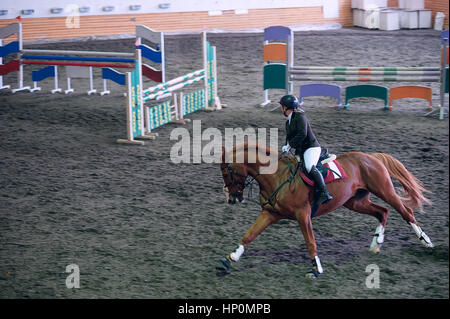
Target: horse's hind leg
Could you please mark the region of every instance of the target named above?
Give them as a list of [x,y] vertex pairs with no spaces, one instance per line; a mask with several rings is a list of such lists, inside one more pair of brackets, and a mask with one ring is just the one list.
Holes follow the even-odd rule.
[[430,239],[421,228],[418,224],[414,216],[412,209],[404,205],[400,198],[396,193],[390,177],[387,177],[383,187],[369,187],[370,192],[371,192],[378,197],[393,207],[402,217],[413,229],[416,235],[419,239],[423,246],[428,247],[434,247],[434,246]]
[[349,209],[363,214],[367,214],[372,216],[376,218],[379,222],[379,224],[375,231],[375,233],[369,249],[371,252],[378,253],[384,241],[384,233],[387,220],[389,213],[389,209],[378,205],[370,201],[370,193],[365,190],[358,190],[354,197],[353,197],[343,205]]

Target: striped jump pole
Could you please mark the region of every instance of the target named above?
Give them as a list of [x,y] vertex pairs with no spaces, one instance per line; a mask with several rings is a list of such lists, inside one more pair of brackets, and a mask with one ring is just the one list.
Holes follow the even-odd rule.
[[328,70],[292,70],[289,74],[300,75],[360,75],[386,75],[393,76],[440,76],[440,71],[398,71],[394,70],[390,71],[366,70],[351,70],[332,69]]
[[345,67],[317,66],[293,66],[290,70],[324,70],[347,71],[384,71],[388,72],[399,71],[440,71],[440,67]]
[[162,95],[165,95],[174,91],[195,83],[205,79],[204,75],[197,77],[180,83],[169,87],[164,90],[157,91],[157,92],[152,94],[146,95],[143,99],[144,102],[150,100],[154,99]]
[[56,54],[71,55],[94,56],[109,56],[120,57],[118,56],[125,57],[134,58],[135,54],[136,53],[118,52],[114,52],[92,51],[87,51],[65,50],[51,50],[31,49],[23,49],[22,51],[23,53],[46,54]]
[[176,78],[166,82],[157,85],[144,90],[143,89],[143,94],[146,95],[151,94],[158,91],[166,89],[171,86],[188,80],[205,74],[205,69],[201,69],[190,73]]
[[432,77],[359,77],[351,76],[347,77],[319,76],[309,76],[311,77],[306,76],[302,77],[303,76],[292,76],[290,80],[301,81],[345,81],[364,82],[362,81],[371,82],[440,82],[440,76]]
[[134,64],[134,59],[122,58],[100,57],[85,57],[67,56],[63,56],[41,55],[27,55],[23,54],[20,59],[29,60],[34,60],[57,61],[74,61],[97,62],[112,62],[127,63]]

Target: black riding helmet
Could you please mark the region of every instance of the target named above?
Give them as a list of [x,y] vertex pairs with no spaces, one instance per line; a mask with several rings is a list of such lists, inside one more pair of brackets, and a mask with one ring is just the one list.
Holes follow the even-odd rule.
[[281,98],[279,103],[284,106],[288,109],[304,111],[298,106],[300,105],[298,99],[293,95],[286,95]]

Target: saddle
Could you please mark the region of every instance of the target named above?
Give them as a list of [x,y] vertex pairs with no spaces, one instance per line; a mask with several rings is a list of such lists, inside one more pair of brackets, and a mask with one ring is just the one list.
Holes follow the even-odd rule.
[[[324,148],[321,152],[318,163],[317,163],[316,167],[322,175],[324,179],[325,184],[333,181],[337,179],[341,179],[346,177],[346,175],[339,163],[335,161],[336,155],[328,153],[328,149]],[[319,206],[318,201],[318,191],[315,186],[312,178],[307,171],[304,165],[304,160],[302,159],[299,170],[299,174],[302,179],[306,185],[313,187],[312,197],[311,218],[313,217],[317,211]],[[334,168],[334,170],[330,168],[330,166]],[[296,159],[299,160],[299,158]]]
[[[325,164],[332,161],[336,159],[336,155],[332,154],[329,154],[328,149],[324,147],[321,151],[321,156],[320,154],[319,160],[316,166],[316,167],[322,175],[324,179],[326,178],[329,172],[329,168],[325,167],[324,164]],[[308,172],[307,171],[304,165],[304,160],[297,156],[297,161],[301,162],[300,169],[303,174],[311,180],[312,179]],[[309,185],[308,181],[303,180],[308,183]],[[302,177],[304,180],[303,176]]]

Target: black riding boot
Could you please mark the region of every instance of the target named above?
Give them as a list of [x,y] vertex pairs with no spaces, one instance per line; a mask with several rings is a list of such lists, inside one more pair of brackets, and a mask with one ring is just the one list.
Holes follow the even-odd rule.
[[319,197],[318,202],[320,204],[324,204],[328,202],[333,198],[328,192],[322,175],[318,169],[313,165],[309,174],[313,179],[316,187],[319,193]]

